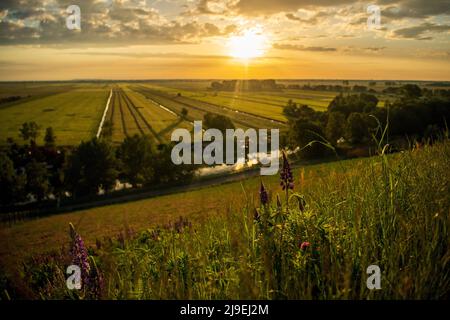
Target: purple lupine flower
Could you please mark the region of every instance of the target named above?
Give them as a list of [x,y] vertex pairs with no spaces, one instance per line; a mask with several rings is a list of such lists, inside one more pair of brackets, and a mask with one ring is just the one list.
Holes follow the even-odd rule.
[[261,181],[260,190],[260,201],[262,206],[267,205],[269,200],[268,199],[268,194],[266,189],[265,188],[263,183]]
[[285,152],[284,151],[282,152],[283,162],[282,167],[280,175],[280,180],[281,180],[280,185],[284,191],[289,189],[293,190],[294,186],[294,181],[292,171]]
[[92,257],[91,256],[93,266],[90,271],[89,276],[89,281],[87,284],[87,293],[90,299],[99,299],[102,295],[103,290],[104,286],[104,282],[102,274],[99,271]]
[[74,227],[72,223],[70,223],[70,233],[72,240],[71,246],[70,253],[72,260],[72,264],[76,265],[80,267],[81,273],[82,282],[83,286],[87,285],[89,282],[90,265],[88,259],[88,253],[83,240],[80,235],[76,232]]

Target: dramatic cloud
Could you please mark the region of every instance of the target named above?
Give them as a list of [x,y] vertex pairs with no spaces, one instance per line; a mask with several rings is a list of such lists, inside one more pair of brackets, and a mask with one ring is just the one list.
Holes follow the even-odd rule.
[[382,15],[383,19],[393,20],[409,18],[419,18],[421,19],[439,15],[450,15],[450,5],[448,1],[442,0],[429,0],[425,1],[421,0],[403,0],[395,1],[383,0],[379,0],[378,3],[383,6]]
[[230,13],[232,4],[231,0],[199,0],[194,7],[189,9],[183,13],[183,15],[192,16],[201,14],[208,15],[226,15]]
[[418,26],[409,27],[396,30],[393,33],[393,37],[396,38],[414,39],[419,40],[431,40],[432,36],[429,34],[436,33],[446,33],[450,31],[450,25],[439,25],[431,23],[424,23]]
[[[80,45],[96,46],[147,45],[202,43],[204,39],[211,37],[223,37],[240,32],[248,25],[260,23],[278,42],[291,42],[290,38],[297,37],[317,38],[324,33],[330,41],[329,47],[312,47],[287,44],[278,44],[274,46],[284,50],[309,51],[335,51],[334,45],[342,49],[342,43],[336,44],[336,40],[346,38],[349,46],[356,44],[352,38],[363,38],[369,36],[366,32],[368,15],[365,8],[370,4],[378,4],[381,8],[381,25],[377,38],[431,40],[438,34],[448,33],[448,19],[450,12],[448,1],[436,0],[375,0],[371,2],[360,0],[189,0],[159,0],[155,1],[133,0],[0,0],[0,45],[33,45],[66,47]],[[67,30],[65,20],[68,15],[64,10],[70,5],[75,3],[81,7],[81,31]],[[296,30],[287,30],[295,21],[300,25]],[[373,45],[361,42],[357,45],[362,49]],[[377,43],[372,47],[379,47],[385,43]],[[375,51],[367,48],[367,52]]]
[[81,9],[81,31],[66,29],[66,18],[68,14],[64,11],[72,1],[64,0],[59,0],[58,4],[50,6],[44,1],[37,2],[30,4],[23,1],[1,3],[0,41],[0,45],[29,44],[52,45],[65,45],[69,43],[75,44],[79,43],[100,45],[105,44],[114,45],[186,43],[194,43],[199,41],[203,38],[226,35],[235,31],[237,27],[231,24],[222,29],[211,22],[200,23],[194,20],[188,21],[167,20],[157,10],[138,1],[123,1],[103,2],[92,0],[77,1]]

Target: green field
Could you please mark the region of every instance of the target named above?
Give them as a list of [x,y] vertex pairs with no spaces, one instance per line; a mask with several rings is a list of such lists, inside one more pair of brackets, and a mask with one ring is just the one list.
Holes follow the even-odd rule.
[[[116,143],[122,141],[127,135],[142,134],[150,136],[155,143],[167,142],[173,129],[178,128],[192,129],[192,121],[202,120],[206,113],[210,113],[224,115],[232,119],[236,127],[245,128],[280,128],[283,132],[287,128],[286,124],[287,120],[283,114],[283,108],[290,100],[301,105],[307,105],[319,111],[325,111],[329,103],[338,93],[334,92],[286,89],[272,92],[214,92],[209,89],[211,81],[189,81],[170,81],[131,83],[89,83],[79,82],[57,83],[4,83],[0,85],[0,97],[22,97],[16,101],[6,102],[0,105],[0,140],[3,144],[9,136],[20,141],[19,129],[24,122],[34,121],[42,128],[38,143],[42,143],[45,128],[52,126],[57,137],[57,143],[63,145],[74,145],[83,140],[87,140],[95,136],[110,92],[114,88],[110,106],[106,118],[112,125],[112,133],[111,140]],[[379,106],[383,106],[387,97],[380,95]],[[188,110],[188,115],[183,118],[181,112],[184,108]]]
[[[4,143],[8,137],[20,140],[19,133],[19,129],[24,122],[35,121],[41,128],[41,132],[37,142],[42,143],[46,127],[53,127],[59,145],[70,145],[77,144],[82,140],[87,140],[95,136],[110,92],[110,86],[90,84],[64,88],[64,92],[56,92],[52,91],[43,93],[41,92],[44,96],[39,96],[34,99],[0,108],[0,140]],[[45,90],[45,86],[40,89]]]
[[[239,111],[224,105],[220,105],[198,99],[197,97],[201,93],[196,93],[196,98],[192,98],[186,95],[175,93],[172,90],[159,87],[144,85],[132,87],[132,88],[137,91],[143,94],[146,98],[159,104],[179,115],[181,114],[181,110],[185,107],[188,111],[187,119],[191,121],[198,120],[202,120],[205,114],[209,112],[211,113],[223,115],[230,117],[237,127],[244,128],[272,128],[276,127],[283,128],[285,125],[276,121],[275,117],[270,117],[264,118],[259,115],[254,114],[248,109]],[[264,108],[259,104],[258,109]]]
[[177,128],[191,128],[192,126],[180,117],[150,101],[140,94],[131,90],[124,85],[114,87],[113,92],[112,101],[106,117],[112,124],[112,134],[111,141],[119,143],[127,136],[131,136],[135,134],[146,135],[152,139],[154,143],[161,143],[169,141],[172,129]]

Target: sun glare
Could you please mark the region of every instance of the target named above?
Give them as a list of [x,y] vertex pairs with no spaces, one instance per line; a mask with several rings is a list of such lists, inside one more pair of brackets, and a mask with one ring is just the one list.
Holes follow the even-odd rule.
[[240,35],[231,37],[228,42],[229,51],[229,55],[234,58],[242,59],[247,60],[263,56],[265,52],[268,45],[268,41],[267,37],[257,30],[249,29]]

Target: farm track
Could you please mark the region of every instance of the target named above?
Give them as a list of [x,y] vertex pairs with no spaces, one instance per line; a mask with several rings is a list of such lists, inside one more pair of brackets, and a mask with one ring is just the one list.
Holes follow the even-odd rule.
[[111,104],[111,100],[113,95],[113,92],[111,88],[106,104],[105,109],[102,115],[101,121],[98,128],[96,136],[98,139],[101,135],[104,124],[105,121],[109,112],[109,109]]
[[[156,101],[148,96],[148,94],[157,97],[168,100],[177,104],[181,104],[170,97],[165,95],[158,91],[154,91],[149,89],[145,87],[139,86],[137,90],[135,91],[139,92],[145,96],[145,97],[153,102],[159,106],[160,105],[162,106],[166,109],[177,115],[179,117],[181,117],[181,112],[179,112],[176,108],[172,108],[172,107],[168,105],[164,105],[158,101]],[[194,119],[188,115],[186,118],[188,121],[192,121],[196,119]],[[192,108],[202,112],[206,112],[202,109],[197,107]]]
[[128,101],[126,95],[121,88],[118,90],[121,101],[123,101],[126,106],[126,107],[134,121],[135,125],[136,123],[137,128],[142,135],[144,135],[145,134],[140,122],[137,117],[136,114],[136,109],[132,106],[130,106],[129,99]]
[[121,103],[120,102],[120,97],[117,89],[115,93],[115,101],[118,103],[119,107],[121,121],[122,127],[122,131],[123,133],[127,138],[128,134],[128,133],[125,120],[123,108]]
[[144,131],[138,121],[136,115],[137,114],[141,120],[150,132],[159,143],[163,142],[159,135],[153,128],[140,111],[127,95],[123,89],[120,89],[121,93],[125,100],[128,107],[132,113],[135,120],[142,134],[145,134]]
[[[153,139],[154,139],[159,143],[163,143],[163,141],[158,133],[154,129],[149,122],[122,88],[117,87],[113,89],[113,95],[110,108],[109,119],[112,122],[113,130],[117,132],[113,136],[113,140],[117,142],[128,136],[138,133],[142,135],[151,134]],[[119,118],[116,114],[119,113]]]
[[113,96],[111,102],[111,107],[110,111],[111,109],[109,120],[111,125],[113,123],[114,115],[116,107],[115,109],[115,102],[114,104],[115,98],[115,92],[113,88]]

